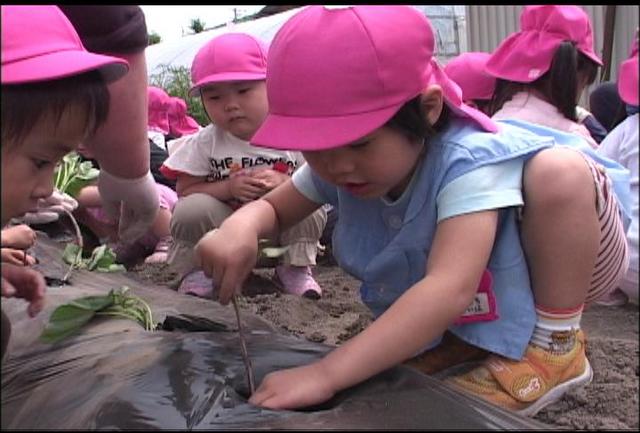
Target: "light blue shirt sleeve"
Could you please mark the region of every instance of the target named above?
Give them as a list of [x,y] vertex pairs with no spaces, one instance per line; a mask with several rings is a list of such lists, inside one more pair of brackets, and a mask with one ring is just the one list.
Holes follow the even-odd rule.
[[297,190],[310,200],[320,204],[328,203],[327,201],[318,189],[313,179],[313,172],[306,162],[302,167],[298,168],[292,175],[292,181]]
[[436,199],[438,212],[438,222],[447,218],[459,215],[493,209],[523,205],[522,184],[523,160],[517,159],[495,164],[484,166],[463,175],[452,181],[441,190]]

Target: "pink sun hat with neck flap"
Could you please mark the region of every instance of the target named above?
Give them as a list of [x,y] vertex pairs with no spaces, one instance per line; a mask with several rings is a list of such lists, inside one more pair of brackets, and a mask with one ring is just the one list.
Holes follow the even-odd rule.
[[198,131],[200,127],[196,120],[187,115],[187,106],[185,101],[179,97],[170,97],[169,118],[170,133],[177,137],[192,134]]
[[168,94],[161,88],[153,86],[148,86],[148,129],[159,132],[165,135],[169,134],[170,130],[169,120],[170,98]]
[[434,35],[426,17],[414,8],[407,6],[361,6],[339,7],[309,6],[288,20],[277,33],[270,47],[267,71],[267,93],[269,104],[269,112],[262,125],[251,139],[251,144],[278,149],[310,151],[336,148],[357,140],[382,126],[407,102],[418,95],[431,83],[442,86],[445,101],[454,114],[470,118],[485,130],[494,131],[498,128],[485,114],[462,104],[460,88],[444,74],[433,57]]
[[577,50],[599,65],[603,65],[602,60],[595,54],[593,46],[593,35],[589,16],[580,6],[560,5],[543,5],[541,6],[525,6],[520,17],[520,31],[509,36],[495,49],[487,63],[486,69],[488,73],[495,77],[515,82],[528,83],[536,80],[549,70],[556,50],[563,41],[569,41],[574,43]]
[[242,33],[227,33],[216,37],[203,46],[196,55],[192,63],[191,74],[193,85],[189,92],[189,96],[197,96],[202,86],[218,82],[235,81],[264,80],[266,76],[268,47],[261,41],[248,34]]
[[450,60],[444,67],[444,71],[448,77],[458,84],[462,91],[462,96],[463,100],[490,100],[494,92],[496,81],[495,77],[488,74],[485,70],[486,63],[491,55],[485,52],[465,52]]
[[128,73],[128,64],[124,59],[91,53],[85,49],[75,29],[65,15],[57,6],[49,5],[34,6],[12,5],[2,5],[1,10],[2,60],[1,79],[2,85],[19,84],[59,79],[98,69],[107,83],[113,81]]
[[635,107],[639,105],[639,65],[638,42],[638,32],[636,32],[634,43],[629,58],[621,63],[618,74],[618,91],[621,98],[624,102]]

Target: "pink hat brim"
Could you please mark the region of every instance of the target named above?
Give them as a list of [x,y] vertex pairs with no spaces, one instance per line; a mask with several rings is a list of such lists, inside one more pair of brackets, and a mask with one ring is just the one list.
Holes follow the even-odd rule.
[[6,63],[2,65],[2,84],[17,84],[49,80],[59,79],[94,70],[99,70],[106,82],[115,81],[127,73],[129,68],[128,61],[119,58],[81,51],[61,51],[26,59],[22,59],[12,63]]
[[[253,145],[284,150],[313,151],[330,149],[342,146],[355,141],[372,132],[383,125],[396,114],[406,101],[376,111],[342,116],[329,116],[312,118],[306,117],[284,116],[270,113],[250,141]],[[444,101],[454,114],[460,117],[468,118],[473,121],[482,129],[489,132],[498,132],[498,126],[485,114],[462,103],[460,88],[443,73],[436,61],[432,61],[430,69],[424,73],[429,76],[428,83],[440,85],[443,90]]]
[[620,66],[618,76],[618,91],[621,98],[624,102],[635,107],[639,105],[639,59],[637,55],[624,61]]
[[262,80],[266,79],[266,73],[250,72],[226,72],[224,73],[213,74],[203,78],[193,85],[189,91],[189,96],[193,97],[198,96],[200,88],[206,85],[220,82],[239,81],[245,81]]
[[268,114],[263,123],[251,139],[251,143],[258,146],[284,150],[312,151],[325,150],[343,146],[355,141],[372,132],[388,121],[404,104],[396,104],[377,111],[332,117],[318,117],[314,118],[306,117],[284,116],[272,113]]

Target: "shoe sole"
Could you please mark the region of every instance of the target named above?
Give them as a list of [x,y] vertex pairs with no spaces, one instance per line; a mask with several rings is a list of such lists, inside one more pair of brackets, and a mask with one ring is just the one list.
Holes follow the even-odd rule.
[[586,368],[582,375],[576,377],[553,388],[528,407],[515,412],[520,415],[530,417],[534,416],[541,410],[560,399],[564,394],[572,389],[588,384],[592,381],[593,375],[593,371],[588,360],[586,360]]

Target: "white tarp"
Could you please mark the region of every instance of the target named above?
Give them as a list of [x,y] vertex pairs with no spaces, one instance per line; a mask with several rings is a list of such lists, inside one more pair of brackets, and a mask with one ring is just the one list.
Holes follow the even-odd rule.
[[[242,32],[250,34],[269,44],[281,26],[292,16],[304,8],[302,7],[254,20],[233,24],[191,35],[186,36],[178,40],[163,42],[149,46],[146,50],[147,69],[149,77],[161,71],[161,65],[182,66],[190,68],[194,57],[202,46],[218,35],[231,32]],[[464,7],[454,6],[413,6],[428,16],[436,36],[436,53],[439,59],[443,62],[465,50],[466,40],[464,21]]]

